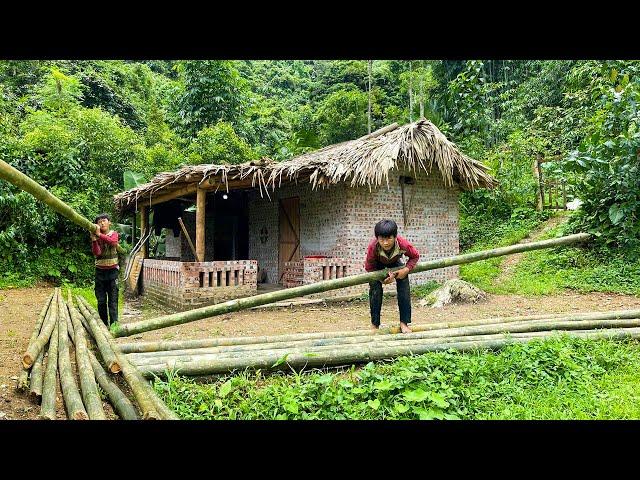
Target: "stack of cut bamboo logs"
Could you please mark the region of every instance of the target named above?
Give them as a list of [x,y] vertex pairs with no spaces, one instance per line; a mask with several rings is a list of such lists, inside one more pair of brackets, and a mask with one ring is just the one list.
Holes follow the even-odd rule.
[[[76,296],[77,308],[73,303],[70,290],[65,302],[60,289],[56,288],[40,311],[26,351],[22,358],[22,369],[18,382],[18,389],[30,393],[31,397],[41,405],[40,417],[44,419],[56,419],[56,396],[58,389],[58,380],[68,419],[83,419],[100,420],[106,419],[98,386],[103,390],[119,417],[126,420],[145,419],[177,419],[176,415],[159,399],[147,381],[129,362],[119,350],[109,332],[97,313],[82,297]],[[140,412],[110,376],[121,372],[131,390]],[[70,343],[75,347],[75,362],[80,388],[78,386],[70,355]],[[102,364],[91,349],[93,343],[98,351]]]
[[184,375],[202,375],[219,374],[245,368],[266,369],[338,366],[448,349],[463,351],[481,348],[498,349],[512,343],[522,343],[535,339],[548,337],[561,331],[567,335],[585,338],[640,338],[640,310],[509,317],[429,324],[413,326],[413,333],[401,334],[396,327],[374,331],[331,332],[252,337],[220,338],[178,341],[122,343],[118,347],[145,377],[166,375],[166,371],[175,371]]

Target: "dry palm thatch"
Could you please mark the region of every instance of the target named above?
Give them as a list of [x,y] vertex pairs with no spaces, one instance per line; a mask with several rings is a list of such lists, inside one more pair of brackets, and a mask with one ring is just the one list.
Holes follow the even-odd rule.
[[217,165],[207,164],[184,167],[173,173],[160,173],[149,183],[119,194],[114,197],[116,208],[122,211],[127,210],[140,200],[150,200],[153,195],[179,189],[189,184],[225,186],[227,190],[238,182],[244,182],[244,188],[255,188],[268,193],[268,188],[275,189],[283,183],[309,181],[314,189],[346,181],[353,187],[364,186],[372,188],[385,184],[389,185],[389,172],[393,170],[422,170],[430,173],[435,166],[443,178],[445,186],[450,187],[457,183],[465,190],[496,187],[497,182],[488,172],[486,166],[462,153],[455,144],[449,141],[435,125],[424,119],[402,126],[393,124],[361,138],[326,147],[316,151],[303,154],[283,162],[275,162],[267,158],[237,165]]

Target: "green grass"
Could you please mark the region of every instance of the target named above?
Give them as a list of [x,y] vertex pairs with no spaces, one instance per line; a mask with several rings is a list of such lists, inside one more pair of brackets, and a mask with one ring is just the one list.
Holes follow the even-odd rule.
[[268,374],[246,372],[221,378],[211,384],[201,384],[191,379],[173,375],[165,381],[155,380],[155,389],[179,416],[190,419],[552,419],[615,419],[640,418],[640,344],[635,341],[588,340],[559,335],[549,339],[511,345],[499,351],[451,352],[435,352],[413,357],[402,357],[390,362],[369,363],[362,368],[336,372],[321,371]]

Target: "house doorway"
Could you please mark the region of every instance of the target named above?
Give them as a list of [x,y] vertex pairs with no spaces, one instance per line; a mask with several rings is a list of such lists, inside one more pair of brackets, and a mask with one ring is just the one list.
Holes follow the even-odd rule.
[[213,234],[213,260],[239,260],[248,259],[248,245],[249,241],[248,226],[247,195],[242,191],[233,191],[213,194],[213,208],[212,225],[208,225]]
[[280,199],[279,204],[279,256],[278,283],[281,283],[285,271],[284,267],[286,262],[300,260],[300,204],[299,197],[290,197],[292,198]]

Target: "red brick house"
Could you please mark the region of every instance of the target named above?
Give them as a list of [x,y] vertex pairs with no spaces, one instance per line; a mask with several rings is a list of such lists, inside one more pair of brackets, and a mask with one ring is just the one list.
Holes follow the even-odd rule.
[[[409,239],[421,252],[421,261],[458,254],[458,204],[460,189],[491,188],[497,184],[483,164],[466,156],[429,121],[423,120],[402,126],[391,125],[361,138],[334,145],[281,162],[265,160],[237,165],[205,165],[186,166],[175,172],[158,174],[151,182],[115,196],[116,207],[124,218],[135,211],[142,212],[142,228],[147,228],[150,208],[154,213],[154,227],[170,229],[166,237],[166,257],[143,260],[142,292],[170,309],[181,310],[255,293],[259,289],[288,287],[362,272],[366,247],[373,235],[373,225],[382,218],[393,218],[399,226],[399,234]],[[412,284],[457,277],[458,267],[410,275]],[[182,218],[193,248],[178,221]],[[196,213],[183,211],[195,203]],[[360,286],[348,293],[364,291],[367,286]]]

